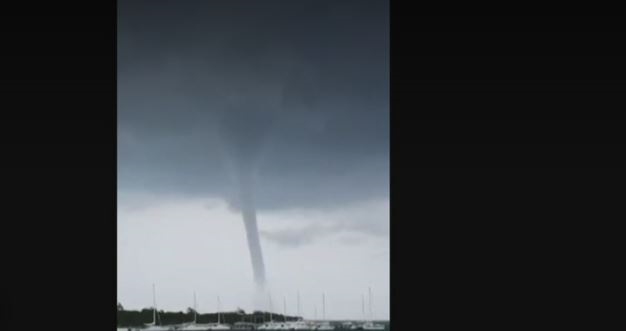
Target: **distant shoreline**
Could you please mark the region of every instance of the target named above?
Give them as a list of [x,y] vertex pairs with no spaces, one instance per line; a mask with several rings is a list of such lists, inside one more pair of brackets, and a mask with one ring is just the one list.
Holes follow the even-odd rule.
[[[232,324],[240,322],[260,324],[271,320],[279,322],[282,321],[296,321],[301,319],[301,317],[280,314],[261,311],[255,311],[250,313],[240,310],[241,311],[220,312],[220,323]],[[127,310],[118,308],[117,313],[117,322],[118,328],[133,328],[142,327],[147,324],[152,322],[153,316],[153,308],[145,308],[141,310]],[[194,309],[188,308],[186,312],[158,311],[158,323],[165,325],[181,324],[191,322],[194,318]],[[197,313],[197,323],[214,323],[218,322],[218,315],[216,311],[212,313]],[[347,321],[358,322],[363,321],[358,319],[343,319],[339,320],[324,320],[334,323],[349,322]],[[376,320],[377,323],[389,324],[389,320]],[[323,319],[311,319],[321,321]]]

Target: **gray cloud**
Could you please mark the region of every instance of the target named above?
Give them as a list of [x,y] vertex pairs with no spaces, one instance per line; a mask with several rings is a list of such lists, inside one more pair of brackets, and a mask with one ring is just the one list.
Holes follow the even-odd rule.
[[388,197],[389,114],[388,109],[388,5],[386,1],[316,1],[189,1],[173,6],[173,1],[122,1],[119,6],[118,88],[118,184],[121,190],[143,189],[158,192],[222,197],[236,204],[233,179],[236,166],[232,162],[248,165],[256,175],[255,195],[259,209],[277,209],[295,207],[332,207],[346,202]]
[[280,245],[295,247],[307,244],[310,244],[321,237],[336,233],[337,227],[333,225],[323,225],[313,224],[302,228],[292,228],[272,231],[264,230],[260,232],[264,238]]
[[[387,255],[389,183],[388,0],[300,0],[296,1],[200,0],[123,0],[118,3],[118,197],[119,228],[118,271],[120,300],[131,307],[140,307],[150,296],[148,284],[155,282],[161,287],[163,307],[187,307],[189,298],[181,290],[181,286],[211,295],[225,291],[236,306],[245,303],[253,292],[240,217],[238,198],[252,196],[258,211],[263,238],[277,245],[264,246],[272,289],[287,294],[302,290],[305,298],[317,298],[322,291],[331,294],[329,315],[338,317],[360,317],[360,291],[372,285],[383,293],[375,307],[381,316],[388,316],[388,259],[377,257],[380,251]],[[244,191],[238,180],[253,184]],[[252,299],[246,310],[259,305]],[[316,273],[331,268],[333,273]]]
[[296,247],[313,243],[321,238],[332,236],[338,236],[341,243],[352,244],[356,244],[362,242],[366,236],[383,237],[388,237],[388,231],[379,225],[365,224],[352,224],[311,224],[307,226],[298,228],[290,228],[278,230],[264,230],[260,232],[264,238],[279,245],[292,247]]
[[339,242],[347,244],[356,244],[372,238],[389,238],[389,201],[367,201],[358,204],[325,210],[324,212],[312,213],[301,211],[294,213],[280,213],[270,216],[268,222],[275,218],[296,220],[301,218],[310,220],[304,224],[300,222],[293,222],[271,225],[263,230],[261,234],[265,239],[282,246],[296,247],[311,244],[320,239],[327,237],[334,237]]

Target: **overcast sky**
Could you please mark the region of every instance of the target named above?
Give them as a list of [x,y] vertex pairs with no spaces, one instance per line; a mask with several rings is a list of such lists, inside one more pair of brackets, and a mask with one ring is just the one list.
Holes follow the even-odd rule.
[[321,294],[326,293],[327,319],[361,318],[361,296],[372,287],[374,318],[389,318],[389,56],[388,2],[380,0],[250,1],[205,0],[201,1],[124,1],[119,1],[118,40],[118,299],[126,308],[135,309],[151,306],[151,283],[156,283],[159,308],[181,310],[192,305],[193,291],[198,293],[200,311],[214,311],[218,294],[224,309],[252,308],[253,279],[245,232],[236,196],[237,167],[245,166],[253,175],[258,222],[269,287],[276,311],[282,311],[283,296],[287,299],[288,313],[295,313],[296,292],[300,292],[304,317],[313,318],[315,305],[321,318]]

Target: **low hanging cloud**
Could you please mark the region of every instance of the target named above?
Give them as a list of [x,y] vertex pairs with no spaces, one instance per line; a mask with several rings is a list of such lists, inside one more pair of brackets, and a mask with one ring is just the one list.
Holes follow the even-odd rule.
[[[372,238],[388,238],[389,232],[389,200],[372,200],[329,210],[318,211],[312,210],[292,210],[265,214],[265,227],[261,232],[263,238],[281,246],[296,247],[310,244],[328,237],[336,237],[337,242],[351,244]],[[281,222],[276,220],[284,220]]]
[[270,231],[265,230],[260,232],[263,237],[264,238],[284,246],[292,246],[296,247],[301,245],[313,243],[316,239],[336,232],[336,226],[309,225],[301,228],[293,228],[280,230]]

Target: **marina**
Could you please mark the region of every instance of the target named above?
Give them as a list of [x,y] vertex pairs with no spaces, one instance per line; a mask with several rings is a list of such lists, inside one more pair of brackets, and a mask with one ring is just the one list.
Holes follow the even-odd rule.
[[[364,296],[362,296],[362,305],[363,321],[339,321],[326,319],[326,294],[322,292],[321,301],[321,319],[316,318],[309,320],[299,316],[287,316],[287,300],[283,296],[283,315],[273,314],[273,305],[271,295],[268,299],[270,308],[268,312],[255,311],[251,314],[246,314],[242,309],[235,312],[222,312],[221,299],[218,295],[214,322],[204,323],[199,323],[197,298],[195,291],[193,297],[193,309],[189,308],[188,314],[191,314],[191,319],[180,323],[163,323],[160,315],[165,313],[157,309],[156,288],[154,284],[152,288],[153,304],[151,308],[151,321],[138,326],[130,326],[126,327],[118,325],[117,331],[201,331],[224,330],[253,330],[276,331],[305,331],[362,330],[383,331],[389,329],[389,324],[373,321],[371,302],[371,289],[369,289],[369,299],[368,304],[370,316],[366,317]],[[297,297],[297,311],[300,316],[300,296],[298,292]],[[224,315],[229,315],[229,321],[225,320]],[[314,314],[317,315],[317,307]],[[143,313],[149,313],[144,309]]]
[[198,331],[223,330],[255,330],[278,331],[300,331],[347,330],[388,330],[390,326],[379,323],[367,322],[362,324],[352,321],[343,322],[335,321],[297,321],[295,322],[275,322],[259,324],[238,322],[231,325],[224,324],[218,325],[170,325],[139,327],[119,328],[118,326],[117,331],[150,331],[154,330],[165,331],[185,331],[189,330]]

